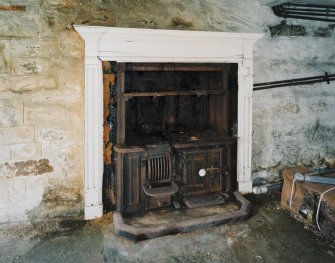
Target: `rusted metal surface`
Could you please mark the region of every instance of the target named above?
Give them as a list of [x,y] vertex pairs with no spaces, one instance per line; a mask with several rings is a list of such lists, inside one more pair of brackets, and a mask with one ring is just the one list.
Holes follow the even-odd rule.
[[[237,119],[236,105],[237,85],[233,83],[229,86],[228,75],[231,64],[195,64],[117,63],[117,142],[113,150],[116,155],[116,193],[117,211],[121,213],[133,213],[144,212],[149,209],[160,208],[171,205],[171,201],[180,201],[185,197],[234,192],[232,178],[235,178],[233,166],[236,165],[236,137],[231,136],[233,121]],[[199,176],[199,170],[206,170],[205,175]],[[237,67],[233,73],[237,75]],[[106,82],[110,81],[107,77]]]
[[216,192],[223,192],[225,189],[220,189],[223,179],[224,173],[219,169],[214,172],[209,172],[203,177],[199,175],[199,171],[203,169],[207,170],[214,167],[224,168],[227,162],[224,159],[224,147],[220,147],[210,148],[207,147],[202,149],[190,149],[182,151],[182,160],[176,160],[176,165],[179,166],[178,168],[183,171],[182,175],[182,182],[181,191],[183,196],[206,194]]
[[[219,224],[248,216],[252,205],[235,191],[234,195],[241,204],[241,209],[238,211],[192,219],[179,222],[162,224],[156,227],[137,228],[124,223],[122,214],[132,214],[165,207],[171,207],[172,200],[187,210],[183,198],[195,200],[209,200],[211,196],[227,192],[232,193],[237,182],[232,182],[236,168],[236,137],[232,136],[232,128],[237,119],[237,86],[236,81],[237,67],[231,67],[227,64],[195,64],[119,63],[117,75],[118,84],[117,99],[117,144],[113,147],[116,154],[116,174],[117,210],[114,214],[114,224],[116,232],[136,240],[174,233],[184,232],[203,227]],[[230,68],[235,69],[229,83],[228,73]],[[202,175],[199,171],[205,171]]]
[[110,72],[110,62],[103,61],[103,65],[104,72],[103,77],[103,113],[104,117],[103,130],[104,150],[105,148],[104,155],[104,163],[107,164],[112,164],[112,145],[110,133],[111,133],[112,128],[109,122],[109,118],[111,113],[110,108],[111,100],[111,96],[110,87],[116,84],[116,74]]
[[116,202],[115,199],[115,155],[113,151],[113,146],[116,142],[116,120],[115,107],[116,103],[115,92],[117,82],[116,73],[116,63],[114,62],[102,61],[103,73],[103,146],[104,151],[103,155],[104,159],[103,190],[103,202],[105,211],[109,211],[113,210]]
[[0,5],[0,11],[26,11],[26,5]]
[[[163,185],[158,187],[150,188],[145,185],[143,187],[143,191],[147,196],[148,197],[159,197],[170,196],[178,192],[179,189],[176,183],[172,181],[167,185],[168,184],[163,184]],[[165,186],[166,185],[168,186]]]
[[183,198],[183,201],[188,208],[209,207],[207,206],[220,205],[226,203],[226,198],[219,194],[209,194],[207,195],[191,197],[187,197]]

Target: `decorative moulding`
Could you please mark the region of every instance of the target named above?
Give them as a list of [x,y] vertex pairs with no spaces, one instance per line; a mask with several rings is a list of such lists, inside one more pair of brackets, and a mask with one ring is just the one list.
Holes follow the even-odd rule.
[[103,77],[101,61],[134,62],[171,62],[194,63],[238,63],[238,136],[237,171],[238,189],[240,193],[252,192],[251,169],[252,106],[253,72],[253,44],[263,35],[256,33],[236,33],[214,32],[145,29],[86,26],[79,25],[74,27],[85,41],[85,219],[99,218],[103,214],[102,198],[103,152],[103,98],[102,81]]

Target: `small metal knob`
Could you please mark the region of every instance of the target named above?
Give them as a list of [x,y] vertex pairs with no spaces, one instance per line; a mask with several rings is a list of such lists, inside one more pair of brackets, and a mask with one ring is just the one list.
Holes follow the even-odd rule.
[[206,174],[206,170],[204,169],[200,169],[199,171],[199,175],[200,177],[204,177]]

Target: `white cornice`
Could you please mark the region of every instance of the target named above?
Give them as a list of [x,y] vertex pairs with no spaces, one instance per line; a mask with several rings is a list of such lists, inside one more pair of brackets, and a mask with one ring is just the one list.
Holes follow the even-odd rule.
[[205,42],[218,41],[227,42],[228,39],[241,41],[246,40],[252,40],[256,41],[264,35],[260,33],[246,33],[224,32],[193,31],[179,30],[169,30],[153,29],[131,28],[110,27],[92,26],[74,25],[74,27],[80,34],[85,40],[92,39],[110,38],[122,40],[135,41],[144,39],[151,42],[158,41],[162,39],[171,39],[169,40],[181,39],[185,40],[187,39],[192,40],[196,38],[200,41]]
[[[256,33],[238,33],[216,32],[193,31],[171,30],[142,29],[134,28],[101,27],[97,26],[79,26],[74,26],[85,41],[85,49],[86,57],[94,57],[98,56],[101,60],[125,62],[232,62],[239,58],[239,62],[244,57],[248,57],[252,56],[248,51],[248,47],[252,47],[255,41],[262,37],[262,34]],[[86,59],[87,63],[91,63],[89,59]]]

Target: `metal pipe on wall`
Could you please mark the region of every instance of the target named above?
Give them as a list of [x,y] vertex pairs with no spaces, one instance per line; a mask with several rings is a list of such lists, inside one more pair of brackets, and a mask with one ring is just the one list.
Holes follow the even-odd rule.
[[289,18],[303,19],[308,20],[312,20],[330,22],[335,22],[335,5],[331,5],[309,4],[298,4],[289,2],[278,5],[272,7],[274,14],[280,17]]
[[324,76],[320,76],[304,78],[293,79],[280,81],[268,82],[254,84],[254,88],[253,89],[254,91],[268,89],[283,87],[289,86],[304,85],[312,84],[320,82],[327,82],[327,84],[330,84],[330,81],[334,81],[335,79],[335,74],[331,74],[329,75],[326,71]]
[[[318,183],[322,184],[335,185],[335,178],[333,177],[321,176],[309,174],[305,174],[297,173],[294,175],[294,179],[297,181],[301,182]],[[333,169],[334,173],[335,173],[335,172]]]

